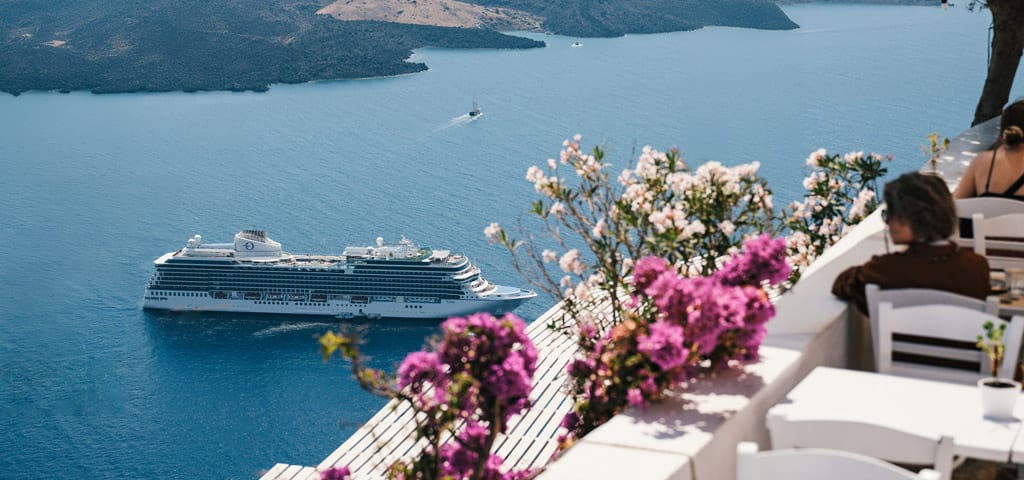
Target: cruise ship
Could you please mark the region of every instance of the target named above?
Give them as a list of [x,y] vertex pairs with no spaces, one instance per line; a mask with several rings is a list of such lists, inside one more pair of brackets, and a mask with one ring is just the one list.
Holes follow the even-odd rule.
[[378,237],[375,246],[345,248],[340,255],[301,255],[288,253],[262,230],[243,230],[235,235],[233,243],[203,243],[201,235],[194,235],[182,249],[164,254],[154,261],[155,269],[145,291],[143,308],[159,310],[324,315],[346,318],[441,318],[487,312],[498,315],[511,311],[537,294],[532,291],[492,284],[482,277],[479,269],[464,255],[418,247],[404,237],[397,244],[387,244]]

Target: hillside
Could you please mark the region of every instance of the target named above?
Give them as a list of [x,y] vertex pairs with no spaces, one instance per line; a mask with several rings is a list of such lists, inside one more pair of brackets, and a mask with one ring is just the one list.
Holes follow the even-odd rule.
[[692,30],[708,26],[724,26],[766,29],[793,29],[799,27],[771,0],[563,0],[558,2],[543,0],[466,0],[482,6],[507,8],[528,12],[544,19],[542,26],[545,30],[562,35],[582,37],[612,37],[632,33],[655,33]]
[[481,29],[451,28],[366,21],[342,22],[315,13],[324,5],[296,0],[266,0],[259,2],[232,0],[209,2],[205,0],[0,0],[0,91],[16,94],[29,90],[88,90],[98,93],[146,91],[248,90],[263,91],[272,83],[296,83],[314,80],[360,78],[416,72],[427,68],[424,64],[405,62],[414,49],[428,46],[458,48],[531,48],[545,45],[541,42]]
[[649,33],[695,29],[709,25],[775,29],[797,28],[774,3],[763,0],[421,0],[235,0],[0,0],[0,91],[17,94],[30,90],[87,90],[97,93],[148,91],[249,90],[264,91],[272,84],[394,75],[425,70],[426,65],[405,61],[414,49],[428,46],[452,48],[536,48],[545,43],[501,33],[497,30],[540,30],[571,36],[616,36],[628,33]]
[[481,6],[454,0],[339,0],[321,9],[316,13],[329,15],[339,20],[372,20],[399,23],[450,27],[481,28],[496,30],[540,31],[542,19],[536,16],[519,10]]
[[887,4],[892,5],[911,5],[940,7],[940,0],[778,0],[775,2],[781,5],[816,3],[835,4],[870,4],[883,5]]

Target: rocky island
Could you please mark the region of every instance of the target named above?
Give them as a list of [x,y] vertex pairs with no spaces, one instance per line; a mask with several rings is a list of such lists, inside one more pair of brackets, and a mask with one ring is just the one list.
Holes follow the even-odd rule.
[[16,95],[29,90],[88,91],[99,93],[154,91],[246,90],[264,91],[272,84],[396,75],[426,70],[426,65],[407,61],[414,49],[428,46],[451,48],[532,48],[544,46],[543,42],[499,32],[506,31],[534,31],[581,37],[691,30],[711,25],[771,29],[790,29],[798,27],[770,0],[473,0],[265,0],[258,2],[231,0],[0,0],[0,91]]

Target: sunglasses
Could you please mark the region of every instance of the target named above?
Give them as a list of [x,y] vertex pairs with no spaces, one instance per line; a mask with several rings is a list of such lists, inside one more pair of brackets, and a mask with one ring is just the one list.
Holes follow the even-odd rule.
[[890,216],[886,208],[882,207],[880,211],[880,215],[883,221],[887,223],[889,221],[890,217]]

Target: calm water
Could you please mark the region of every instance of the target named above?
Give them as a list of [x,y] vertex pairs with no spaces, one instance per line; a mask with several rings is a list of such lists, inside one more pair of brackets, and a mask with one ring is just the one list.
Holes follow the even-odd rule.
[[[487,245],[480,232],[491,220],[509,224],[529,207],[533,189],[522,179],[527,168],[557,154],[561,141],[579,131],[588,145],[603,144],[620,167],[645,143],[663,150],[677,144],[691,164],[716,158],[728,164],[760,160],[780,202],[799,194],[803,160],[815,148],[895,153],[894,172],[917,168],[923,160],[918,147],[933,130],[952,137],[969,125],[985,71],[988,15],[935,8],[813,5],[786,8],[801,30],[777,32],[716,28],[684,33],[583,40],[583,48],[568,48],[574,39],[545,35],[549,48],[525,51],[422,49],[415,56],[432,70],[408,77],[273,87],[268,93],[228,93],[112,95],[34,93],[0,99],[0,392],[0,477],[21,479],[57,473],[92,478],[250,478],[277,462],[312,465],[323,459],[383,403],[359,391],[340,362],[321,363],[313,337],[335,324],[270,317],[167,316],[140,311],[140,298],[154,259],[199,232],[209,241],[228,241],[239,228],[260,227],[293,252],[338,252],[345,245],[369,245],[377,235],[396,240],[402,233],[418,243],[466,252],[492,281],[524,286],[501,251]],[[367,350],[379,367],[391,367],[436,330],[436,323],[407,321],[369,326]],[[486,114],[472,123],[461,118],[476,98]],[[537,300],[519,311],[532,320],[550,304]]]

